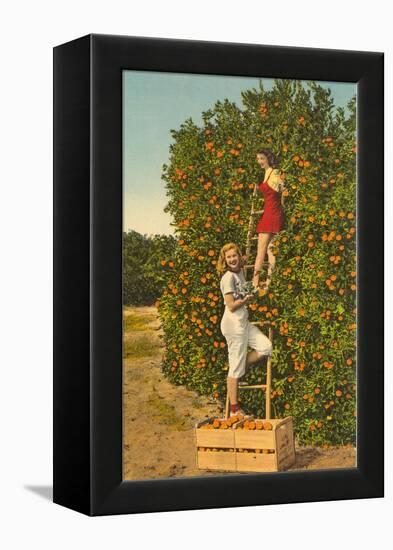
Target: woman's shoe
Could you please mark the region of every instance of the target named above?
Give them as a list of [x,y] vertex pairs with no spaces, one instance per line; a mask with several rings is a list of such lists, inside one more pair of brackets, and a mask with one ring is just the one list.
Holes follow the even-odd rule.
[[243,410],[239,408],[236,412],[230,412],[230,418],[236,417],[247,418],[249,417]]

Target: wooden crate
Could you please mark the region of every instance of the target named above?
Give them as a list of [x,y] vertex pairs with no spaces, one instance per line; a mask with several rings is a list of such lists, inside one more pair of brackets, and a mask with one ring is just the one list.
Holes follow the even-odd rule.
[[238,422],[234,427],[236,467],[237,471],[242,472],[253,472],[276,471],[284,470],[293,464],[295,460],[295,454],[293,430],[293,421],[292,417],[287,417],[283,419],[276,419],[262,420],[262,422],[269,422],[272,426],[272,430],[246,430],[242,429],[245,421]]
[[205,448],[204,447],[205,451],[197,450],[197,460],[198,468],[207,470],[230,471],[236,471],[236,454],[234,449],[220,449],[216,448],[213,450]]
[[206,429],[202,427],[211,422],[214,418],[205,420],[196,424],[195,429],[197,465],[198,469],[246,472],[260,472],[281,471],[291,466],[295,460],[295,453],[292,416],[283,419],[255,420],[269,423],[273,426],[271,430],[242,430],[245,420],[239,421],[230,428],[225,430],[219,429]]
[[211,418],[195,424],[195,433],[197,453],[197,467],[201,469],[212,470],[236,471],[236,464],[234,436],[234,426],[225,430],[221,429],[205,429],[201,427],[210,423],[215,418]]

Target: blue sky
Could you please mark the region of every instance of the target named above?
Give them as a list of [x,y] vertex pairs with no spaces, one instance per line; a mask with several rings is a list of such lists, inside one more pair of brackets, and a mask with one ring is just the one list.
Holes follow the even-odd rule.
[[[128,71],[123,71],[123,227],[125,231],[132,229],[144,234],[172,234],[173,230],[170,224],[170,216],[162,211],[167,202],[164,183],[161,179],[162,164],[169,162],[169,146],[172,141],[170,130],[178,128],[185,119],[191,117],[196,124],[202,125],[201,113],[213,107],[216,101],[227,98],[237,103],[242,109],[241,92],[253,88],[259,89],[259,81],[262,80],[265,90],[271,89],[273,83],[272,79],[193,74],[140,71]],[[356,84],[349,83],[319,82],[321,86],[330,89],[337,106],[345,107],[348,101],[356,92]]]

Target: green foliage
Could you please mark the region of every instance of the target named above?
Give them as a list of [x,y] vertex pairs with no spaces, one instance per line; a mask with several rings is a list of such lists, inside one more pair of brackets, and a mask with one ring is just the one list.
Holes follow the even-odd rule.
[[[167,210],[171,213],[179,240],[172,257],[172,268],[165,264],[166,287],[160,300],[159,310],[165,333],[166,353],[162,367],[172,382],[224,399],[226,394],[227,348],[219,326],[224,307],[215,266],[222,244],[233,241],[244,247],[254,185],[264,179],[256,160],[256,152],[262,148],[270,148],[279,160],[280,166],[286,173],[287,195],[285,199],[287,226],[275,240],[276,266],[268,293],[249,306],[250,319],[271,321],[274,333],[273,378],[272,402],[275,416],[280,417],[290,414],[294,417],[297,437],[301,443],[326,444],[355,443],[355,340],[356,336],[355,179],[355,100],[348,103],[349,117],[341,109],[335,110],[330,93],[311,81],[305,89],[300,81],[276,80],[272,91],[250,90],[242,94],[244,109],[225,99],[203,114],[204,125],[200,128],[189,118],[172,134],[174,140],[170,150],[170,163],[162,168],[168,196]],[[263,415],[258,392],[248,392],[243,401],[246,410]],[[257,367],[247,374],[248,380],[255,381],[262,370]]]
[[154,303],[161,294],[165,283],[165,276],[161,269],[160,261],[165,258],[171,258],[173,254],[176,244],[176,240],[174,237],[165,235],[157,235],[150,237],[140,234],[135,231],[123,232],[123,305],[150,305]]

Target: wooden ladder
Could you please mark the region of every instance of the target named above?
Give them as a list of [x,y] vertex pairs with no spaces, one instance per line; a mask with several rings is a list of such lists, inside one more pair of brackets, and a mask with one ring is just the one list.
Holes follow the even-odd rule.
[[[254,270],[254,264],[248,263],[250,258],[252,242],[258,238],[255,234],[255,216],[263,214],[263,210],[257,210],[255,207],[255,200],[257,196],[258,187],[256,183],[253,190],[251,210],[249,220],[246,242],[246,247],[245,256],[246,254],[245,276],[247,281],[247,270],[252,269]],[[271,419],[271,376],[272,374],[271,359],[270,355],[267,360],[267,365],[266,384],[251,384],[253,385],[239,383],[238,391],[243,390],[256,389],[265,391],[265,413],[266,419]],[[252,324],[262,326],[269,326],[269,339],[273,344],[273,331],[269,321],[255,321],[250,323]],[[229,397],[227,391],[225,410],[225,415],[227,419],[229,416]],[[264,264],[268,264],[270,262],[264,262]]]

